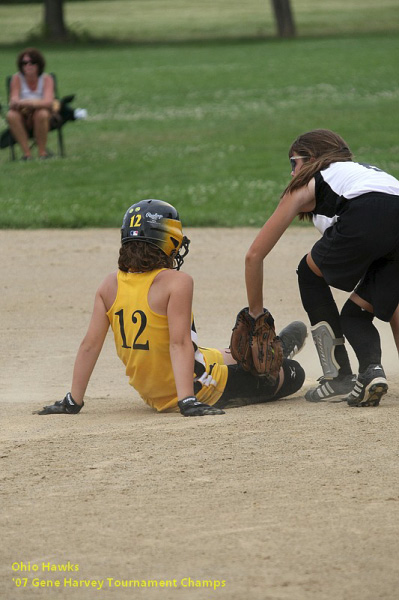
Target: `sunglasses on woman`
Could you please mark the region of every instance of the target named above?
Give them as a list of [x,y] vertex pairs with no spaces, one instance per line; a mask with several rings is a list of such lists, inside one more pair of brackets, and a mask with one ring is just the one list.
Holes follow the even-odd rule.
[[291,170],[294,171],[296,167],[296,161],[299,159],[304,159],[308,157],[300,156],[294,156],[289,159],[290,161],[291,166]]
[[33,60],[25,60],[20,63],[24,66],[31,64],[32,65],[36,65],[37,63],[37,61]]

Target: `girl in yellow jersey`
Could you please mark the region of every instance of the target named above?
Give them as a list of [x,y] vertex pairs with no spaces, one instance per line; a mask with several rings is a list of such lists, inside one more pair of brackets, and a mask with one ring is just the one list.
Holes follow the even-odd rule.
[[[144,200],[130,206],[123,219],[118,272],[108,275],[97,290],[92,317],[86,334],[80,346],[75,362],[71,391],[62,400],[43,408],[38,414],[78,413],[83,405],[84,394],[110,325],[113,330],[117,354],[124,364],[129,381],[147,404],[158,411],[179,411],[185,416],[223,415],[225,406],[263,402],[292,394],[302,386],[304,379],[303,368],[295,361],[285,358],[280,373],[279,381],[272,385],[242,370],[228,352],[199,346],[192,313],[193,283],[191,276],[179,270],[188,251],[189,241],[183,234],[179,216],[174,206],[159,200]],[[301,349],[306,336],[306,328],[301,322],[294,322],[281,333],[286,356]]]

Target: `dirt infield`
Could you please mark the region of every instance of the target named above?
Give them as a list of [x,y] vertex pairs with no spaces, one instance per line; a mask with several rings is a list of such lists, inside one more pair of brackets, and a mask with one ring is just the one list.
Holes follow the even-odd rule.
[[[379,324],[383,340],[383,360],[391,388],[378,409],[352,409],[341,403],[310,404],[302,395],[321,373],[311,339],[298,357],[308,374],[303,390],[292,399],[229,411],[224,416],[185,419],[178,414],[155,415],[128,385],[109,334],[88,389],[85,409],[77,416],[36,416],[31,411],[61,398],[69,389],[74,356],[89,319],[95,290],[105,275],[116,268],[119,234],[118,230],[50,231],[0,231],[0,246],[2,259],[0,360],[1,364],[1,540],[0,588],[5,599],[30,598],[208,600],[397,600],[399,581],[399,443],[399,389],[398,358],[388,325]],[[256,231],[250,229],[186,231],[193,241],[184,269],[194,276],[196,325],[202,345],[226,346],[236,313],[246,303],[243,279],[243,257]],[[296,318],[308,322],[300,304],[294,268],[318,234],[312,229],[290,228],[265,265],[265,302],[280,326]],[[340,306],[346,296],[335,293]]]

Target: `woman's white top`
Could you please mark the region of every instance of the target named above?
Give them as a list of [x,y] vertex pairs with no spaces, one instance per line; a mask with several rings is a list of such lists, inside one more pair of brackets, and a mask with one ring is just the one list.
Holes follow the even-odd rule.
[[21,83],[20,99],[24,100],[29,99],[43,99],[44,83],[44,74],[39,76],[37,86],[35,90],[33,90],[27,85],[26,79],[24,75],[20,73],[18,73],[19,78]]

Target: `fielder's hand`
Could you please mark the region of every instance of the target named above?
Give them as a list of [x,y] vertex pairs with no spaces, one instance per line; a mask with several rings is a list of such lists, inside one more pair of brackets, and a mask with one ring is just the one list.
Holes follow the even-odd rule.
[[82,401],[82,405],[77,404],[72,397],[71,393],[67,393],[63,400],[57,401],[52,405],[46,406],[40,411],[36,411],[32,414],[46,415],[51,414],[75,414],[79,413],[84,404]]
[[225,414],[223,410],[214,407],[203,403],[199,402],[195,396],[189,396],[179,401],[178,404],[180,411],[183,416],[190,417],[200,416],[215,415]]

